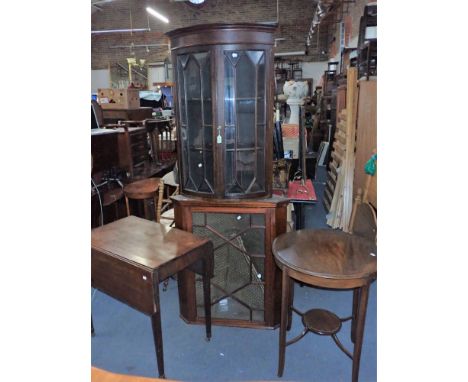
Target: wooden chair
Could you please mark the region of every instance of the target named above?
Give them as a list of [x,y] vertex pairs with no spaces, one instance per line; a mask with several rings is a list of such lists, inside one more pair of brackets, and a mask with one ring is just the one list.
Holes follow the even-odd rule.
[[97,125],[100,128],[112,128],[121,127],[121,124],[114,124],[116,123],[110,124],[105,124],[104,121],[104,117],[102,108],[97,101],[93,100],[91,100],[91,105]]
[[[172,202],[171,197],[179,194],[179,186],[175,178],[174,171],[171,171],[162,177],[160,181],[160,195],[158,201],[159,220],[157,221],[162,224],[163,224],[170,229],[174,226],[175,222],[173,203]],[[169,279],[163,280],[163,291],[167,290]],[[170,276],[174,279],[175,279],[175,276]]]
[[[163,181],[159,178],[149,178],[137,181],[136,181],[125,186],[123,190],[125,198],[127,214],[129,217],[131,214],[130,203],[130,199],[143,201],[144,209],[144,215],[146,219],[151,220],[160,221],[161,213],[161,201],[163,197],[164,185]],[[146,200],[151,200],[153,203],[153,213],[150,213],[150,209]]]
[[349,227],[350,233],[366,237],[371,240],[377,240],[377,203],[376,176],[367,175],[364,191],[360,188],[357,191],[353,206]]
[[174,211],[172,202],[171,197],[179,194],[179,187],[173,170],[162,177],[161,181],[164,189],[163,193],[163,197],[159,199],[161,215],[160,216],[160,223],[161,223],[170,227],[174,227]]

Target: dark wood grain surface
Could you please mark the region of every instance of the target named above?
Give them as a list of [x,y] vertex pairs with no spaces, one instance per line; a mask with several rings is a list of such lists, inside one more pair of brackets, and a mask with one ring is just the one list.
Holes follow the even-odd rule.
[[376,257],[377,251],[375,242],[366,239],[362,237],[350,235],[341,231],[327,230],[317,230],[307,229],[287,233],[277,237],[273,243],[273,252],[277,262],[304,274],[323,278],[340,279],[338,280],[366,278],[376,273],[377,258]]
[[112,255],[147,268],[151,270],[157,269],[159,266],[186,254],[196,248],[205,245],[209,240],[175,228],[170,229],[163,225],[133,216],[130,216],[92,230],[92,248],[104,251]]
[[[210,124],[199,128],[209,134],[213,143],[205,149],[210,156],[209,160],[213,167],[209,172],[210,183],[212,190],[201,191],[185,182],[195,171],[189,165],[187,149],[184,149],[184,143],[189,141],[182,136],[182,128],[178,128],[178,159],[181,193],[206,198],[225,198],[236,199],[264,197],[272,195],[272,163],[273,149],[272,145],[273,113],[274,84],[273,77],[273,53],[275,25],[239,23],[237,24],[206,24],[176,29],[165,34],[170,38],[175,81],[178,86],[173,87],[176,110],[177,126],[183,127],[183,102],[185,98],[184,80],[178,78],[180,70],[175,69],[180,66],[179,56],[201,52],[210,54],[210,76],[204,79],[203,87],[210,90],[210,99],[204,112],[212,118]],[[249,171],[255,170],[255,180],[258,184],[257,190],[245,186],[243,191],[228,190],[231,180],[225,176],[232,171],[226,148],[225,95],[225,51],[264,51],[264,68],[256,81],[259,89],[264,87],[263,106],[264,114],[262,123],[255,122],[251,126],[252,131],[263,126],[258,133],[262,138],[262,150],[257,150],[256,145],[250,145],[249,150],[255,150],[255,160],[246,167],[250,167]],[[248,170],[236,170],[237,177]],[[223,143],[217,144],[218,130]],[[240,168],[242,163],[236,159],[236,165]],[[194,129],[194,124],[189,124],[188,130]],[[213,130],[208,133],[208,126]],[[239,122],[235,131],[239,130]]]
[[130,216],[92,230],[91,263],[91,282],[92,286],[145,314],[149,315],[151,319],[159,376],[165,378],[159,294],[159,283],[164,279],[188,268],[197,273],[202,274],[203,280],[203,292],[204,296],[206,339],[211,339],[211,320],[209,279],[213,273],[213,246],[212,242],[176,228],[170,229],[159,223],[148,221],[134,216]]
[[160,185],[160,178],[147,178],[130,183],[125,186],[123,191],[127,196],[132,199],[141,199],[150,198],[154,196]]

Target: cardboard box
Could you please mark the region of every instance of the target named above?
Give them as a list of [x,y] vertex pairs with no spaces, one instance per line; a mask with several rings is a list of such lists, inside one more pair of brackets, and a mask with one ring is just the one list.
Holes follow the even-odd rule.
[[103,109],[135,109],[140,107],[139,89],[98,89],[98,101],[102,108]]

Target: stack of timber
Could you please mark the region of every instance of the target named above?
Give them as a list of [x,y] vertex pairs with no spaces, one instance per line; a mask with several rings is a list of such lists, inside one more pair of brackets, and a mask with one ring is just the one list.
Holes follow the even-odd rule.
[[[339,228],[346,232],[349,232],[349,224],[352,212],[354,167],[355,161],[356,123],[356,118],[358,101],[357,92],[357,72],[356,68],[349,68],[347,75],[346,109],[340,112],[340,119],[334,141],[332,154],[333,162],[331,162],[329,176],[333,176],[334,167],[336,167],[336,179],[327,219],[327,224],[334,228]],[[328,182],[324,199],[329,198],[330,192]]]
[[347,114],[346,109],[342,109],[338,117],[338,121],[335,133],[333,145],[333,149],[331,152],[331,159],[329,163],[329,167],[323,201],[326,211],[329,213],[332,202],[335,189],[337,185],[338,177],[338,173],[340,170],[344,161],[346,146],[346,120]]

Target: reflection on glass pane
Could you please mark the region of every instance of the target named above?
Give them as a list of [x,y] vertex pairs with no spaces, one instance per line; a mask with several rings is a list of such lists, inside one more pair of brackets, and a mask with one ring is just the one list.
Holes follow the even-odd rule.
[[265,96],[265,87],[266,83],[265,70],[265,61],[264,57],[263,52],[254,52],[257,53],[261,53],[261,58],[258,62],[257,69],[257,97],[264,98]]
[[177,63],[180,106],[180,119],[182,123],[182,146],[183,160],[182,175],[186,190],[213,193],[213,159],[212,114],[211,91],[210,56],[209,51],[192,54],[179,55]]
[[255,104],[254,100],[240,100],[236,102],[237,111],[237,124],[238,134],[237,132],[238,146],[240,148],[255,148]]
[[178,76],[178,90],[179,102],[180,118],[182,125],[186,125],[187,121],[186,114],[186,108],[185,103],[186,99],[185,94],[185,86],[183,69],[182,58],[184,56],[178,56],[177,64]]
[[264,296],[263,285],[250,285],[245,288],[235,293],[234,296],[235,296],[251,309],[262,309],[264,304]]
[[[182,154],[182,164],[183,164],[182,168],[184,169],[188,169],[188,159],[189,155],[188,146],[187,133],[187,129],[185,126],[181,126],[181,134],[182,142],[181,140]],[[184,187],[186,187],[189,189],[193,189],[194,185],[193,184],[189,184],[188,171],[186,170],[182,172],[182,175]]]
[[198,225],[204,225],[204,221],[205,215],[204,213],[192,213],[192,224],[193,226]]
[[250,151],[242,151],[237,153],[237,163],[236,161],[237,172],[236,176],[238,182],[244,190],[247,190],[254,178],[255,174],[255,151],[248,150]]
[[246,54],[242,54],[236,67],[236,97],[241,98],[251,98],[255,97],[256,87],[256,70],[255,66]]
[[260,124],[256,126],[257,136],[257,147],[263,148],[264,146],[265,148],[265,137],[266,131],[265,126],[264,124]]
[[225,126],[225,128],[224,132],[226,149],[234,149],[235,147],[235,135],[236,131],[235,126]]
[[264,150],[260,148],[257,152],[257,169],[256,174],[257,178],[256,180],[259,187],[259,191],[264,190],[265,180],[265,167],[264,163],[265,157]]
[[264,258],[260,257],[252,257],[252,268],[253,266],[252,272],[255,272],[256,275],[256,279],[253,279],[257,282],[265,282],[265,281]]
[[206,192],[213,193],[213,186],[214,182],[213,175],[214,174],[213,167],[213,152],[212,150],[208,150],[204,152],[205,156],[205,183],[206,187],[203,187],[201,190]]
[[[225,81],[224,95],[225,109],[225,143],[227,151],[225,157],[225,178],[226,194],[232,194],[250,192],[259,192],[265,190],[264,159],[264,150],[256,151],[257,147],[263,147],[265,143],[266,113],[265,106],[266,85],[265,76],[265,51],[225,51],[224,67]],[[234,153],[230,150],[243,150],[240,152]]]
[[195,150],[191,149],[193,150],[189,150],[189,176],[196,187],[195,190],[198,190],[200,186],[203,182],[204,171],[203,164],[203,156],[200,150]]
[[234,124],[234,112],[233,108],[234,102],[234,70],[228,56],[226,56],[225,63],[224,91],[225,115],[225,124],[230,125]]
[[235,236],[250,226],[250,219],[248,214],[236,213],[208,213],[207,216],[207,225],[213,228],[218,232],[227,238]]
[[[213,306],[212,312],[213,318],[223,318],[262,321],[264,316],[264,301],[265,255],[261,252],[265,247],[265,228],[250,228],[255,222],[257,226],[265,223],[265,216],[261,214],[231,213],[192,213],[194,233],[212,240],[214,245],[214,276],[210,281],[212,302],[217,301]],[[196,277],[196,294],[197,308],[203,307],[203,298],[201,278]],[[198,315],[202,317],[205,312],[201,309],[197,309]],[[252,252],[256,257],[248,255]],[[208,228],[204,227],[205,223]]]
[[258,65],[259,63],[264,62],[264,51],[246,51],[246,55],[247,55],[254,65]]
[[200,68],[196,60],[192,57],[190,57],[184,72],[185,76],[185,80],[187,101],[187,113],[189,140],[190,147],[201,148],[202,146],[202,126],[201,103],[200,69]]
[[265,118],[265,100],[264,98],[261,98],[257,99],[257,117],[256,119],[257,125],[263,125],[266,123]]
[[247,254],[261,254],[265,252],[264,245],[264,228],[259,228],[255,229],[253,228],[242,234],[242,238]]
[[212,124],[212,104],[211,100],[206,100],[206,98],[203,102],[204,122],[205,126],[207,125],[211,126]]
[[211,81],[210,60],[210,56],[209,52],[199,53],[193,55],[198,60],[201,72],[201,97],[203,102],[204,118],[204,125],[212,124],[211,94]]
[[234,161],[235,151],[227,151],[225,154],[225,169],[226,167],[225,176],[225,183],[226,193],[230,194],[237,193],[242,193],[243,191],[236,182],[235,174]]
[[206,150],[210,150],[210,152],[213,148],[213,144],[212,146],[213,140],[213,131],[212,126],[206,126],[206,124],[203,128],[204,132],[204,147],[202,147]]
[[263,322],[264,320],[264,311],[262,310],[254,311],[253,312],[253,316],[252,320],[255,321]]
[[252,222],[252,226],[259,226],[264,227],[265,225],[265,215],[263,214],[252,214],[251,216]]

